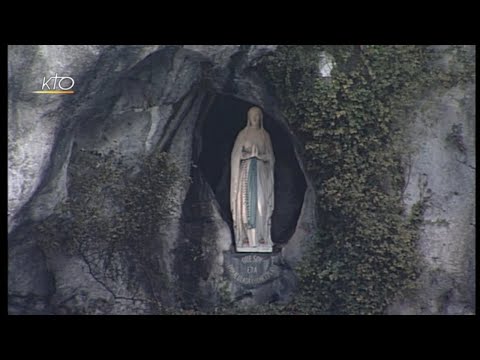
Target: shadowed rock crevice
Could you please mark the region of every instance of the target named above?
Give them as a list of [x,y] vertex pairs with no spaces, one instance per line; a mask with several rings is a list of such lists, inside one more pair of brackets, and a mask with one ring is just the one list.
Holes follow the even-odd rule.
[[[153,313],[165,306],[188,308],[208,308],[227,296],[232,281],[224,271],[224,254],[232,252],[231,215],[228,207],[229,159],[236,133],[245,125],[247,107],[256,104],[282,121],[280,108],[253,67],[261,57],[275,50],[275,46],[191,46],[26,47],[9,53],[9,74],[12,90],[9,94],[9,210],[11,229],[9,236],[9,301],[12,313],[51,311],[55,313]],[[278,166],[276,187],[278,211],[274,213],[273,236],[277,243],[286,243],[295,230],[301,214],[303,204],[305,181],[296,161],[289,136],[276,121],[266,116],[266,128],[271,134]],[[168,191],[174,205],[171,215],[152,218],[160,190],[149,178],[157,172],[154,157],[161,155],[172,161],[183,179],[191,177],[193,183],[183,182]],[[36,89],[37,74],[50,71],[73,77],[77,83],[75,97],[17,97],[19,89]],[[251,301],[260,302],[275,297],[271,288],[265,288]],[[79,239],[88,240],[87,257],[76,254]],[[24,57],[30,63],[31,73],[22,75],[23,83],[12,83],[24,69]],[[227,112],[232,122],[225,122],[211,134],[208,126],[218,127],[220,118]],[[138,208],[131,201],[134,194],[143,200]],[[230,92],[229,96],[214,95],[222,91]],[[32,146],[31,137],[39,140]],[[151,262],[141,261],[144,255]],[[297,238],[304,239],[303,231]],[[117,249],[110,254],[107,249]]]
[[[218,95],[212,105],[201,126],[202,147],[198,162],[201,171],[213,191],[220,207],[222,216],[232,230],[232,216],[230,208],[230,161],[231,153],[236,136],[246,125],[246,115],[249,107],[257,105],[228,96]],[[295,155],[290,134],[285,131],[276,120],[272,119],[268,114],[264,114],[264,127],[270,133],[275,159],[274,179],[275,205],[272,217],[272,241],[277,244],[285,244],[294,233],[302,206],[306,188],[306,182]]]

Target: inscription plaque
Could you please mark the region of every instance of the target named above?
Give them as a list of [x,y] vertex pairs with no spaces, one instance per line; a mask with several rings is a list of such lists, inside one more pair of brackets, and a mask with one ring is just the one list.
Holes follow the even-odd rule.
[[226,268],[229,275],[235,282],[248,286],[256,286],[267,282],[278,276],[279,271],[278,267],[274,262],[274,257],[270,255],[265,256],[254,254],[245,255],[233,254],[229,257],[226,257]]

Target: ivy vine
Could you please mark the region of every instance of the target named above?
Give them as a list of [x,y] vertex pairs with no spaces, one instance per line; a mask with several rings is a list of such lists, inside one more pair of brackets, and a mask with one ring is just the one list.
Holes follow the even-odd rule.
[[[325,314],[381,314],[397,295],[413,287],[419,272],[419,261],[415,246],[426,200],[416,206],[410,216],[404,213],[402,202],[402,192],[405,186],[406,152],[401,141],[406,115],[415,105],[418,98],[433,85],[451,85],[434,64],[439,55],[426,46],[360,45],[356,46],[282,46],[262,64],[262,72],[281,101],[284,114],[295,134],[302,142],[307,171],[316,191],[319,232],[302,264],[297,268],[302,289],[294,302],[287,307],[289,312]],[[318,60],[323,50],[333,56],[336,62],[329,79],[319,77]]]
[[109,292],[116,299],[128,300],[134,303],[141,303],[155,313],[164,311],[167,294],[171,288],[163,259],[163,226],[167,224],[171,215],[180,206],[176,201],[174,189],[187,180],[166,152],[157,152],[139,159],[140,166],[135,169],[127,165],[121,154],[113,153],[105,154],[92,150],[80,150],[72,159],[69,169],[68,199],[45,221],[38,225],[41,233],[40,244],[45,251],[61,252],[69,256],[80,257],[85,263],[91,276]]

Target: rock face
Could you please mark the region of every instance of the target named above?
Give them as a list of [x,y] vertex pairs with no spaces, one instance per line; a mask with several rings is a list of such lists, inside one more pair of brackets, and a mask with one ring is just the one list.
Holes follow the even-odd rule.
[[[419,249],[422,261],[422,272],[415,292],[395,303],[388,309],[388,313],[399,314],[475,314],[475,129],[475,85],[473,81],[462,86],[457,86],[447,89],[433,89],[426,98],[420,100],[416,111],[409,122],[406,131],[406,144],[412,151],[407,163],[411,166],[407,173],[405,195],[404,199],[407,210],[420,201],[425,201],[424,223],[420,232]],[[462,65],[455,56],[445,55],[441,60],[440,66],[457,68]],[[475,50],[474,46],[466,46],[467,53],[473,60]],[[441,50],[449,47],[438,46],[433,49]]]
[[[164,306],[208,309],[226,301],[253,304],[287,299],[296,287],[291,267],[299,260],[307,237],[314,228],[314,203],[303,201],[308,186],[296,154],[296,142],[289,132],[278,105],[255,70],[258,59],[276,49],[271,45],[233,46],[44,46],[11,46],[9,50],[9,313],[152,313],[159,310],[158,301]],[[165,150],[175,161],[181,174],[192,179],[191,183],[175,188],[172,193],[178,205],[162,230],[151,239],[158,252],[157,260],[161,275],[160,285],[152,287],[146,279],[137,280],[127,277],[104,277],[97,269],[98,258],[43,248],[35,226],[56,216],[55,208],[66,200],[76,202],[80,196],[72,186],[100,166],[94,162],[90,170],[74,171],[83,152],[118,157],[118,164],[131,168],[133,178],[142,166],[141,158]],[[245,289],[227,272],[225,260],[233,253],[231,215],[225,201],[228,197],[229,164],[224,161],[230,154],[233,139],[226,137],[221,144],[211,142],[223,138],[208,133],[208,129],[223,121],[225,129],[243,127],[247,108],[253,105],[262,106],[274,135],[273,141],[281,160],[276,170],[279,207],[273,229],[278,245],[275,264],[280,269],[271,280],[257,286],[256,291]],[[43,76],[50,77],[56,74],[75,79],[74,96],[56,96],[31,94],[41,87]],[[132,265],[117,252],[112,261],[123,275]],[[116,198],[101,193],[104,211],[115,213]],[[211,151],[215,152],[214,167],[206,160]],[[54,240],[59,242],[70,234],[58,235]]]
[[[255,68],[259,60],[276,49],[273,45],[190,45],[186,46],[9,46],[8,140],[9,313],[14,314],[143,314],[157,313],[164,306],[208,310],[225,303],[246,305],[288,301],[297,286],[293,269],[300,259],[316,226],[314,190],[304,170],[298,144],[281,113],[279,104]],[[387,312],[393,314],[471,314],[475,307],[475,216],[474,190],[475,186],[475,87],[473,83],[465,87],[455,87],[447,90],[433,89],[428,98],[422,99],[409,127],[406,141],[412,150],[405,202],[408,209],[424,197],[429,197],[419,245],[424,268],[415,294],[392,305]],[[93,153],[102,158],[111,153],[117,163],[129,169],[132,178],[144,176],[142,158],[165,150],[175,161],[181,175],[192,179],[171,190],[177,205],[166,223],[153,230],[149,240],[155,255],[151,264],[156,277],[104,276],[97,271],[92,257],[44,247],[36,226],[45,220],[58,217],[55,209],[66,200],[73,202],[79,200],[74,184],[94,173],[99,163],[93,162],[81,172],[75,171],[84,152]],[[235,136],[245,124],[247,108],[252,105],[262,106],[265,116],[265,126],[271,135],[277,163],[275,170],[275,209],[272,222],[274,253],[269,257],[235,254],[233,246],[231,214],[228,207],[229,191],[229,158]],[[42,78],[56,75],[75,78],[75,95],[49,96],[31,93],[41,88]],[[143,267],[115,251],[108,259],[123,274],[135,273],[130,267]],[[118,197],[110,196],[106,190],[98,200],[107,213],[115,214]],[[72,234],[59,232],[53,241],[60,244]]]
[[[9,231],[13,229],[16,220],[22,222],[17,216],[21,208],[48,182],[57,187],[57,191],[47,191],[54,199],[45,199],[43,207],[39,205],[33,215],[35,220],[42,218],[49,211],[48,206],[53,205],[66,195],[64,171],[56,168],[54,172],[47,171],[49,166],[61,167],[66,161],[71,143],[72,129],[80,121],[90,118],[94,115],[100,116],[108,110],[108,103],[104,104],[105,97],[110,99],[115,96],[112,92],[112,84],[135,64],[149,54],[162,47],[156,46],[127,47],[117,46],[9,46],[8,51],[9,60],[8,77],[9,81],[8,134],[9,145],[8,160],[9,175],[8,218]],[[73,77],[76,83],[75,88],[80,97],[40,96],[31,92],[41,89],[43,77],[49,78],[56,75]],[[58,178],[47,180],[44,175],[48,173]]]
[[423,269],[416,292],[408,298],[399,301],[390,307],[389,313],[398,314],[475,314],[475,124],[475,84],[471,83],[463,87],[457,86],[447,90],[435,89],[419,103],[419,108],[407,130],[407,142],[412,151],[405,193],[405,203],[408,209],[423,199],[427,199],[423,225],[421,230],[419,246]]

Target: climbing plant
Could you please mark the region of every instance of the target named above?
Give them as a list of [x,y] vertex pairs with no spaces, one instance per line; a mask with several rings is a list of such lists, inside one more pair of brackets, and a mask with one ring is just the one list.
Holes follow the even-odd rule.
[[[300,139],[307,170],[315,188],[319,231],[298,271],[301,285],[301,290],[294,303],[290,304],[288,311],[306,313],[337,314],[376,314],[384,312],[388,304],[400,293],[412,287],[417,276],[419,263],[414,245],[427,197],[414,210],[410,216],[404,213],[402,202],[402,192],[405,186],[406,153],[400,144],[407,114],[418,98],[434,84],[441,84],[440,71],[433,65],[438,55],[427,46],[360,45],[356,46],[282,46],[262,64],[262,72],[281,102],[284,114],[296,136]],[[329,53],[335,60],[330,79],[319,77],[318,61],[321,50]]]
[[137,159],[138,166],[127,166],[124,158],[119,154],[112,152],[104,154],[97,151],[81,150],[72,158],[69,169],[68,198],[52,216],[39,226],[43,234],[41,245],[48,250],[61,251],[69,255],[80,257],[85,263],[91,276],[115,298],[142,302],[155,311],[163,311],[163,300],[170,286],[162,256],[163,252],[162,227],[167,224],[174,210],[180,205],[176,203],[175,188],[187,180],[180,173],[179,169],[166,152],[158,152]]

